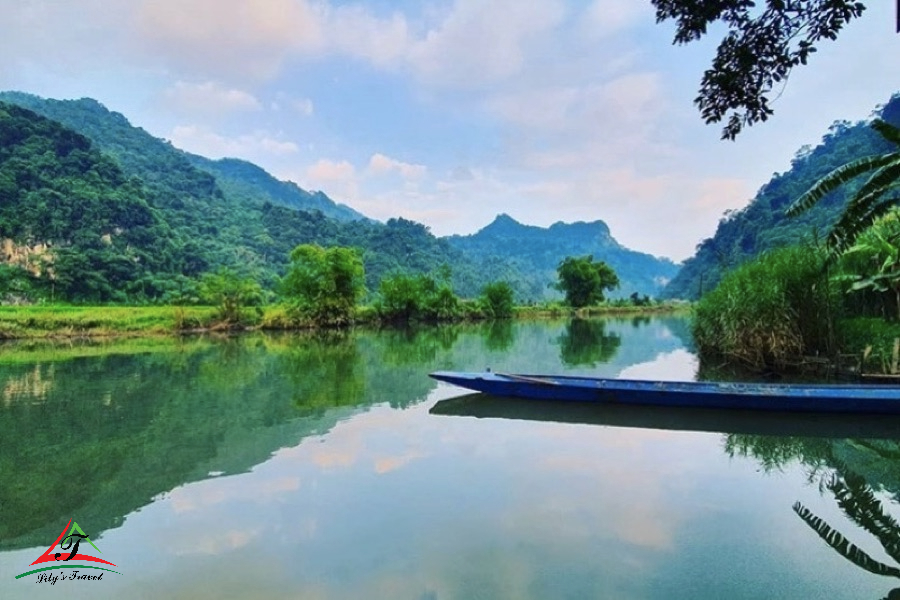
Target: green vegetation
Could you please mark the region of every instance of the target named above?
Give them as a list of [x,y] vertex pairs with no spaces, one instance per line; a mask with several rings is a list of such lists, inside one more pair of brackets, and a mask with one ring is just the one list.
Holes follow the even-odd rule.
[[156,306],[138,307],[41,305],[43,306],[0,306],[0,339],[16,339],[54,337],[121,336],[159,334],[170,334],[174,332],[218,328],[219,319],[218,310],[213,307],[164,307]]
[[[833,124],[817,147],[805,146],[798,151],[786,172],[776,174],[760,189],[751,203],[743,209],[727,213],[720,222],[714,236],[703,241],[698,245],[696,254],[685,262],[682,268],[667,286],[661,296],[667,298],[697,299],[714,288],[726,272],[770,250],[800,244],[817,242],[823,232],[829,231],[864,182],[853,180],[825,195],[807,210],[793,218],[786,216],[785,211],[818,182],[836,169],[861,158],[888,154],[897,149],[868,124],[839,121]],[[896,127],[900,126],[900,93],[877,112],[882,120]]]
[[337,247],[326,249],[316,245],[300,245],[291,252],[291,261],[288,271],[280,286],[280,293],[286,297],[292,308],[300,317],[319,325],[346,325],[352,321],[354,308],[365,292],[365,278],[363,262],[359,250]]
[[796,247],[773,251],[730,272],[714,290],[704,296],[696,306],[693,325],[693,334],[702,355],[720,355],[752,367],[783,366],[796,361],[805,354],[831,354],[836,351],[833,323],[839,315],[840,295],[835,284],[827,277],[825,253],[809,247]]
[[892,151],[883,154],[856,159],[836,169],[820,180],[787,209],[787,215],[794,216],[807,210],[832,191],[848,184],[865,173],[872,173],[868,180],[854,193],[827,238],[828,246],[837,251],[846,250],[855,242],[856,238],[879,218],[897,205],[900,196],[892,194],[900,189],[900,129],[880,119],[875,119],[871,125],[888,143],[893,145]]
[[573,257],[567,257],[559,263],[557,269],[559,281],[556,287],[565,293],[565,301],[567,305],[577,308],[581,308],[598,304],[604,300],[604,291],[618,287],[620,282],[615,272],[611,267],[602,261],[594,262],[592,255],[579,258]]
[[701,39],[718,22],[727,27],[727,33],[719,45],[711,66],[704,74],[696,103],[706,123],[716,123],[728,118],[721,137],[732,139],[746,126],[766,120],[773,112],[769,105],[768,95],[780,88],[794,67],[805,64],[819,42],[835,38],[848,22],[860,16],[865,9],[864,4],[855,0],[801,0],[789,2],[771,0],[759,6],[751,1],[698,2],[682,0],[652,0],[658,21],[673,19],[676,24],[675,43],[682,44]]
[[215,273],[208,273],[203,276],[200,287],[201,299],[218,307],[218,316],[225,325],[238,325],[243,323],[245,317],[243,309],[248,306],[259,306],[262,301],[262,289],[252,278],[240,275],[236,272],[227,268],[222,268]]
[[379,296],[375,306],[380,319],[391,322],[430,321],[450,321],[476,315],[475,309],[463,304],[459,297],[455,295],[446,277],[438,281],[428,275],[411,275],[404,273],[399,273],[383,279],[379,288]]
[[514,300],[514,293],[512,287],[505,281],[490,283],[483,288],[479,299],[481,308],[485,315],[491,318],[498,319],[504,319],[513,316]]
[[451,236],[446,240],[472,260],[478,260],[494,279],[509,282],[520,301],[531,302],[551,301],[559,298],[561,294],[548,284],[556,281],[558,263],[568,256],[582,256],[590,253],[596,260],[605,262],[616,272],[620,280],[618,291],[612,293],[613,297],[628,297],[631,293],[659,297],[665,285],[679,272],[679,266],[667,259],[659,258],[625,248],[613,238],[608,227],[603,221],[569,223],[556,223],[547,228],[524,225],[503,213],[486,227],[471,236]]

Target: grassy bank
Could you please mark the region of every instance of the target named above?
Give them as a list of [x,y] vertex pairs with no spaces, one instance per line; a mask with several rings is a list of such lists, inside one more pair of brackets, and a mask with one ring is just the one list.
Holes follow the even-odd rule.
[[0,306],[0,339],[15,339],[61,337],[91,337],[170,334],[182,331],[213,329],[217,327],[217,310],[212,307],[169,307],[161,306],[133,307],[107,306],[103,307],[43,305],[39,306]]
[[[34,306],[0,306],[0,339],[11,340],[51,338],[89,338],[168,335],[201,331],[232,329],[232,324],[222,321],[217,308],[198,306],[184,307],[162,306],[89,306],[38,305]],[[645,306],[605,305],[575,310],[570,308],[554,305],[515,307],[514,318],[538,318],[583,317],[610,315],[647,315],[669,313],[687,310],[687,305],[675,303]],[[244,309],[240,328],[276,330],[314,329],[315,324],[293,318],[285,306],[274,305],[260,309],[252,308]],[[376,324],[380,322],[378,312],[371,306],[362,306],[355,309],[354,320],[357,324]],[[461,312],[462,320],[481,320],[487,318],[485,314],[469,307]]]

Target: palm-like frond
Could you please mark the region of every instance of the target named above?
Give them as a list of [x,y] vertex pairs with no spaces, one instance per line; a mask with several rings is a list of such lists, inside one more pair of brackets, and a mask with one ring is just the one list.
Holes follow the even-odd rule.
[[870,126],[880,133],[885,139],[894,143],[900,146],[900,128],[894,126],[881,119],[875,119]]
[[867,201],[856,206],[849,206],[837,221],[826,239],[826,245],[834,251],[840,253],[852,246],[858,237],[877,220],[888,213],[897,204],[897,198],[891,198],[875,203]]
[[842,556],[858,566],[874,574],[885,576],[900,577],[900,569],[885,564],[874,559],[861,549],[850,542],[839,532],[830,527],[824,520],[817,516],[799,502],[793,504],[793,509],[803,521],[815,531],[825,542]]
[[[855,239],[879,217],[885,214],[890,207],[900,201],[900,197],[890,195],[893,190],[900,189],[900,151],[862,158],[843,165],[822,178],[785,210],[788,216],[795,216],[809,209],[829,193],[859,176],[868,173],[873,174],[855,194],[834,226],[826,241],[827,246],[834,252],[844,252],[854,243]],[[900,129],[880,119],[876,119],[871,125],[886,140],[900,146]]]
[[827,194],[858,176],[886,166],[897,159],[898,152],[893,154],[865,157],[848,163],[836,169],[821,179],[785,210],[788,216],[795,216],[809,209]]
[[876,498],[871,488],[861,476],[849,472],[844,478],[834,477],[829,487],[834,494],[838,504],[847,517],[876,537],[891,558],[900,563],[900,526],[894,518],[884,512],[881,502]]

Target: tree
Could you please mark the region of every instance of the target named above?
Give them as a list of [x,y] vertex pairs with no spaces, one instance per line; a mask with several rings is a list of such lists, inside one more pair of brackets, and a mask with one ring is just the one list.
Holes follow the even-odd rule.
[[836,169],[821,179],[791,205],[786,211],[789,216],[795,216],[809,209],[830,192],[850,182],[859,176],[871,173],[869,178],[852,197],[832,229],[826,241],[831,250],[843,251],[852,246],[857,237],[880,217],[886,214],[900,199],[900,129],[880,119],[876,119],[871,126],[887,140],[897,146],[897,151],[861,158],[850,162]]
[[508,318],[512,316],[513,312],[514,293],[512,288],[505,280],[488,284],[483,287],[480,298],[480,303],[485,313],[492,318]]
[[579,258],[573,257],[567,257],[559,263],[557,270],[559,281],[556,285],[556,289],[564,292],[566,304],[577,308],[593,305],[603,301],[604,297],[604,290],[616,289],[619,285],[619,279],[613,269],[603,261],[594,262],[592,255]]
[[262,291],[260,285],[251,278],[241,276],[231,269],[221,268],[215,273],[206,273],[201,281],[200,290],[202,300],[216,305],[219,309],[220,317],[230,323],[238,323],[243,319],[241,314],[243,307],[260,304],[262,297]]
[[455,320],[461,316],[459,299],[448,283],[438,283],[431,275],[416,275],[400,272],[383,278],[379,286],[379,299],[377,303],[377,310],[382,319],[394,321],[406,321],[421,320],[440,321]]
[[365,273],[361,253],[353,248],[338,247],[326,248],[311,244],[296,246],[290,254],[290,263],[287,274],[281,282],[281,293],[288,298],[296,312],[320,324],[335,325],[347,324],[352,320],[353,310],[365,291]]
[[769,96],[777,85],[785,83],[795,65],[806,64],[810,54],[816,51],[816,44],[825,39],[833,40],[848,22],[860,16],[865,9],[864,3],[852,0],[767,0],[759,8],[753,0],[651,0],[656,9],[657,23],[670,19],[676,22],[675,44],[683,44],[702,38],[710,25],[720,21],[727,26],[728,32],[720,43],[710,68],[704,73],[696,103],[706,124],[727,120],[721,137],[733,140],[742,128],[767,119],[773,112],[769,104]]

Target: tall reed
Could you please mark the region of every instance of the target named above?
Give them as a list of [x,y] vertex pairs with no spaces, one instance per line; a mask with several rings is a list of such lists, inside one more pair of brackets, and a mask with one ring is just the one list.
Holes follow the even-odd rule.
[[836,286],[830,280],[824,254],[814,247],[789,247],[769,252],[727,274],[716,288],[702,298],[695,308],[693,323],[693,333],[701,355],[719,355],[755,368],[783,366],[811,354],[831,355],[836,351],[834,325],[841,312],[841,296]]

